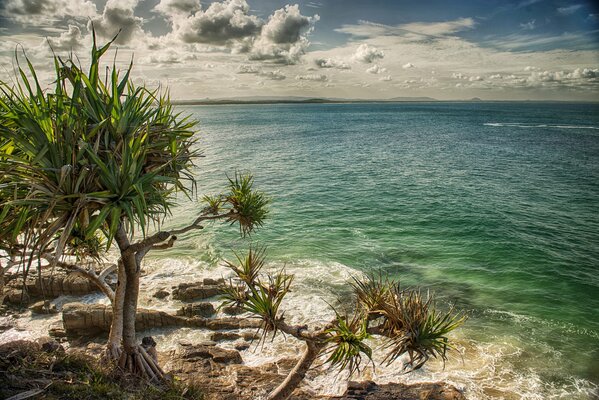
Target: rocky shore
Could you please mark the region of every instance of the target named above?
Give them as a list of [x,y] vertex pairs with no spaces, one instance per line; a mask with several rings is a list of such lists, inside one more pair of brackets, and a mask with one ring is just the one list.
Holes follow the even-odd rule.
[[[148,309],[138,309],[136,327],[139,333],[152,328],[179,327],[206,330],[209,339],[200,343],[180,341],[174,350],[158,350],[159,360],[165,371],[177,377],[180,381],[201,389],[206,400],[248,400],[261,398],[281,383],[297,360],[289,357],[257,366],[245,366],[241,352],[249,348],[256,338],[257,320],[241,317],[239,309],[225,308],[218,311],[209,300],[220,294],[222,281],[204,278],[201,282],[184,283],[170,289],[162,288],[152,295],[157,299],[170,296],[183,304],[175,313]],[[5,303],[10,305],[12,312],[27,305],[32,313],[61,313],[61,319],[48,327],[49,338],[41,338],[34,342],[13,342],[0,345],[0,358],[7,355],[16,348],[29,347],[49,352],[55,351],[80,352],[98,356],[103,347],[101,337],[109,331],[112,314],[111,306],[100,304],[68,303],[58,310],[50,299],[66,294],[76,296],[94,292],[95,288],[82,278],[66,274],[58,274],[51,277],[30,277],[26,283],[24,291],[22,281],[10,279],[5,290]],[[297,400],[320,399],[340,400],[359,399],[369,400],[398,399],[463,400],[464,396],[457,388],[442,382],[419,383],[410,385],[395,383],[380,385],[374,382],[350,382],[346,391],[342,396],[334,397],[320,395],[303,386],[295,391],[292,398]],[[32,382],[31,390],[42,389],[43,385]],[[307,376],[313,378],[317,371],[310,371]],[[5,330],[12,327],[4,326]]]

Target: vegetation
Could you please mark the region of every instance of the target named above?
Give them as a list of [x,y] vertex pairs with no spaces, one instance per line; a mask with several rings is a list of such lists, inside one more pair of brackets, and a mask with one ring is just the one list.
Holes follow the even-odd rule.
[[[264,222],[268,200],[264,194],[254,190],[252,176],[237,174],[231,178],[226,193],[205,198],[205,205],[198,207],[196,219],[188,227],[166,231],[157,229],[169,214],[176,192],[193,198],[197,183],[192,172],[194,160],[200,155],[195,137],[195,122],[174,112],[168,96],[133,84],[130,78],[132,63],[123,74],[114,65],[100,78],[100,59],[108,50],[112,41],[98,48],[94,35],[89,71],[85,72],[73,58],[54,57],[54,89],[46,91],[40,84],[35,69],[25,56],[27,68],[19,66],[15,86],[0,81],[0,245],[12,255],[17,250],[26,275],[36,259],[46,258],[50,264],[77,271],[95,282],[112,302],[113,316],[106,354],[121,370],[154,380],[161,380],[164,375],[159,366],[135,341],[135,321],[142,261],[148,252],[172,247],[178,236],[202,227],[206,222],[216,221],[239,225],[241,235],[247,235]],[[78,263],[70,264],[68,256],[100,260],[103,251],[115,243],[120,255],[117,265],[108,267],[99,273]],[[114,291],[105,281],[106,276],[116,270],[119,282]]]
[[420,368],[432,357],[447,361],[447,351],[453,348],[446,335],[464,322],[465,317],[455,313],[453,309],[443,312],[436,309],[432,295],[423,296],[419,290],[401,289],[398,282],[379,276],[372,275],[363,280],[355,279],[352,285],[355,300],[351,316],[343,316],[336,312],[336,317],[324,327],[295,326],[287,324],[280,307],[285,295],[289,292],[293,277],[282,271],[273,275],[260,273],[264,263],[264,250],[250,249],[246,257],[237,255],[238,264],[230,262],[225,263],[238,277],[229,281],[223,305],[234,305],[251,313],[262,321],[262,343],[269,334],[273,337],[279,332],[290,335],[305,343],[304,353],[284,381],[268,396],[268,400],[280,400],[287,399],[304,378],[314,361],[322,355],[329,355],[325,362],[338,369],[349,369],[350,375],[360,370],[365,360],[372,360],[372,350],[366,341],[373,335],[385,337],[386,362],[390,364],[405,354],[409,357],[403,368],[406,373]]
[[43,351],[29,342],[15,342],[9,346],[5,345],[0,354],[0,398],[8,398],[12,396],[22,399],[31,398],[53,400],[102,400],[106,399],[123,400],[179,400],[186,399],[201,400],[203,396],[202,392],[193,386],[185,386],[178,382],[169,382],[161,387],[150,385],[134,380],[117,379],[114,369],[108,369],[94,358],[79,352],[66,353],[61,349],[50,351]]

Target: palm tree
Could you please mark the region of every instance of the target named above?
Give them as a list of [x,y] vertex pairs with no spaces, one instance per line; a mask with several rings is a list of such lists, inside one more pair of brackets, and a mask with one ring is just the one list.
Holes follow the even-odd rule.
[[[42,257],[59,266],[77,270],[92,279],[113,302],[113,318],[106,355],[126,371],[150,378],[163,378],[163,372],[135,341],[135,320],[142,260],[149,251],[171,247],[179,235],[203,227],[204,223],[218,220],[239,225],[241,234],[249,234],[264,221],[268,201],[264,194],[254,190],[252,176],[237,174],[229,180],[228,192],[204,199],[207,205],[198,209],[198,215],[191,225],[180,229],[150,233],[168,216],[177,192],[193,197],[197,183],[192,172],[193,162],[200,155],[194,134],[196,122],[175,113],[167,95],[134,85],[130,79],[132,64],[121,74],[114,65],[106,70],[105,79],[100,79],[100,60],[116,38],[98,48],[94,32],[90,66],[87,73],[71,58],[64,60],[54,55],[54,90],[44,91],[39,82],[35,69],[26,58],[27,68],[18,67],[17,85],[0,82],[0,218],[5,244],[19,239],[31,259]],[[120,257],[117,265],[98,273],[68,263],[64,256],[74,254],[80,257],[101,257],[102,241],[107,249],[116,242]],[[104,281],[106,274],[117,269],[118,283],[114,291]]]
[[227,261],[226,266],[233,270],[237,278],[229,281],[224,296],[225,301],[221,306],[234,305],[252,314],[262,321],[262,343],[270,333],[273,337],[279,332],[290,335],[305,343],[305,351],[283,382],[268,395],[267,400],[286,400],[301,382],[316,359],[323,355],[328,355],[325,362],[338,369],[349,369],[350,376],[361,368],[364,359],[372,361],[372,350],[365,341],[374,334],[386,338],[386,363],[392,363],[405,353],[409,356],[402,369],[407,372],[421,368],[430,358],[439,358],[445,362],[447,351],[453,348],[447,335],[465,321],[465,317],[455,313],[452,308],[444,312],[436,309],[433,296],[424,296],[416,289],[402,290],[398,282],[372,274],[365,279],[356,279],[351,283],[355,300],[352,317],[336,313],[336,317],[324,327],[310,329],[307,325],[296,326],[287,324],[280,306],[294,279],[282,271],[274,275],[263,275],[260,271],[264,264],[264,249],[250,249],[246,257],[237,255],[237,263]]

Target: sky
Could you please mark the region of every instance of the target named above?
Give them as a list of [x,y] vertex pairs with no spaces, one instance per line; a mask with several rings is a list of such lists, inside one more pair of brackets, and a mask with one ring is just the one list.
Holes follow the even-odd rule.
[[8,83],[14,78],[15,56],[22,62],[24,52],[38,70],[43,83],[51,83],[52,52],[65,57],[72,53],[84,67],[89,59],[92,25],[100,42],[106,42],[119,32],[114,50],[104,58],[124,69],[133,57],[134,63],[133,78],[135,83],[168,88],[172,98],[181,100],[225,98],[291,96],[357,99],[387,99],[397,97],[430,97],[442,100],[459,100],[477,97],[486,100],[540,100],[599,101],[599,3],[591,1],[541,0],[500,1],[496,0],[405,0],[329,0],[292,2],[271,0],[0,0],[0,79]]

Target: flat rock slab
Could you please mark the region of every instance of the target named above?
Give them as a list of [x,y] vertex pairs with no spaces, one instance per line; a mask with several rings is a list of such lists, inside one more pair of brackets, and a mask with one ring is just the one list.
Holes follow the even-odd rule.
[[466,400],[465,396],[458,389],[453,386],[443,382],[430,382],[410,384],[392,383],[379,385],[370,381],[365,382],[350,382],[347,391],[343,396],[330,398],[336,400]]

